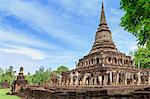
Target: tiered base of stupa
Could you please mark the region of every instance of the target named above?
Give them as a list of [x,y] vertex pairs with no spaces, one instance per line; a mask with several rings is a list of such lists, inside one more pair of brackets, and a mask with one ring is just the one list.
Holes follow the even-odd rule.
[[131,68],[133,67],[128,68],[119,66],[110,66],[108,65],[104,67],[98,65],[96,66],[95,64],[95,66],[77,69],[67,72],[63,73],[62,78],[62,79],[58,84],[58,85],[73,86],[83,86],[88,85],[101,86],[99,85],[104,86],[110,85],[117,86],[122,86],[131,85],[129,86],[136,85],[150,85],[150,69],[145,69]]
[[58,85],[73,86],[73,85],[77,86],[88,85],[100,85],[104,86],[111,85],[116,86],[120,85],[124,86],[129,85],[141,85],[143,84],[150,85],[150,69],[147,69],[135,68],[131,59],[131,57],[127,56],[126,55],[119,52],[106,51],[102,51],[102,52],[90,54],[80,59],[76,69],[66,72],[62,73],[62,74],[59,80]]

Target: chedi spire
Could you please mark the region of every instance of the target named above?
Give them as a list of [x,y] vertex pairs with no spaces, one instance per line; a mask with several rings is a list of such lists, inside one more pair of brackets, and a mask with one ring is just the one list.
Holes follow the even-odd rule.
[[96,33],[95,40],[94,44],[90,53],[91,54],[103,51],[117,51],[117,49],[113,42],[111,32],[108,27],[107,24],[105,15],[104,6],[104,2],[102,2],[101,15],[99,27],[97,32]]
[[100,25],[107,25],[106,20],[104,8],[104,3],[102,1],[102,5],[101,16]]

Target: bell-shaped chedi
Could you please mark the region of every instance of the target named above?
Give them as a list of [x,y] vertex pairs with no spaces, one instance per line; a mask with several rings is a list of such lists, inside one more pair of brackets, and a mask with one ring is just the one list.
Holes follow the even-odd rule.
[[95,40],[94,44],[90,53],[91,54],[98,52],[105,51],[115,51],[116,53],[117,49],[113,42],[112,37],[111,31],[110,31],[108,26],[107,25],[105,14],[104,8],[104,4],[102,3],[101,15],[99,27],[97,32],[96,33]]
[[79,62],[76,67],[78,68],[76,69],[84,68],[95,67],[93,68],[99,67],[97,68],[104,67],[121,67],[119,66],[127,68],[130,67],[132,68],[133,66],[133,62],[130,56],[126,56],[125,54],[120,52],[116,47],[112,39],[112,34],[107,24],[106,20],[104,7],[104,3],[102,2],[101,14],[99,27],[96,33],[95,40],[92,48],[89,54],[85,56],[81,59],[80,58]]

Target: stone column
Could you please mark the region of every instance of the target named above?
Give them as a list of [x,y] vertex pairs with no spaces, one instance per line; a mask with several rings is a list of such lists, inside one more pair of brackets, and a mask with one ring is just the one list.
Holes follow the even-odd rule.
[[141,72],[140,71],[137,73],[138,79],[137,85],[140,85],[141,83]]
[[[85,81],[84,77],[83,77],[81,83],[82,81],[82,85],[85,85]],[[82,75],[84,76],[86,75]]]
[[62,85],[62,75],[60,75],[59,78],[59,85]]
[[69,79],[67,79],[67,81],[66,85],[70,85]]
[[134,75],[135,74],[131,73],[132,84],[134,85]]
[[73,85],[73,77],[74,77],[73,73],[70,73],[70,85]]
[[79,77],[77,76],[75,81],[75,85],[79,85]]
[[79,73],[77,71],[76,73],[75,77],[76,75],[75,85],[79,85]]
[[149,70],[148,79],[148,85],[150,85],[150,72]]
[[97,85],[97,77],[95,77],[94,80],[94,85]]
[[124,84],[127,85],[127,83],[128,73],[126,71],[125,75],[125,79],[124,82],[125,80]]
[[89,82],[87,81],[89,83],[86,84],[93,85],[93,79],[95,78],[91,78],[90,77]]
[[100,85],[102,85],[102,77],[103,76],[99,75],[98,78]]
[[112,80],[113,82],[112,77],[113,79],[112,71],[109,72],[109,75],[110,79],[109,77],[110,85],[112,85]]
[[116,81],[116,85],[119,85],[119,71],[117,72]]
[[113,70],[112,73],[112,85],[116,85],[116,74],[115,76],[116,71]]
[[124,65],[124,61],[122,57],[122,65]]

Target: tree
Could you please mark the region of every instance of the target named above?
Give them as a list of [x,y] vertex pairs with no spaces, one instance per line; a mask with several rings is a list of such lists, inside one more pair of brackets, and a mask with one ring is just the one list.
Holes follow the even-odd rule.
[[12,83],[15,77],[15,73],[17,72],[14,71],[12,66],[8,66],[10,67],[4,71],[6,72],[3,74],[3,81],[7,80],[8,82]]
[[147,48],[140,48],[134,53],[135,61],[136,66],[140,65],[142,68],[150,68],[150,49],[146,47]]
[[150,0],[121,0],[120,4],[122,9],[125,11],[125,15],[121,18],[121,23],[120,25],[126,30],[132,34],[136,37],[138,41],[139,47],[134,53],[132,53],[135,59],[136,66],[140,64],[142,68],[150,68],[150,19],[149,15],[150,11]]
[[1,67],[0,70],[0,76],[3,72],[3,69]]
[[12,83],[15,77],[15,71],[14,71],[12,66],[8,66],[10,67],[7,69],[6,68],[4,72],[1,68],[0,73],[0,83],[2,83],[6,80],[11,83]]
[[32,82],[35,84],[41,84],[45,82],[47,82],[51,79],[50,78],[51,69],[49,69],[45,70],[44,67],[41,66],[37,72],[36,70],[36,72],[32,77]]
[[150,10],[150,0],[121,0],[120,6],[121,4],[121,10],[122,8],[125,12],[125,14],[121,19],[121,26],[125,28],[124,29],[131,33],[136,37],[139,42],[139,45],[142,45],[147,44],[147,46],[149,41],[150,43],[150,16],[149,18]]
[[69,69],[65,66],[61,66],[57,68],[56,73],[61,74],[63,72],[69,71],[67,70]]
[[0,68],[0,85],[3,81],[3,74],[4,72],[2,68]]
[[33,84],[32,81],[32,76],[29,72],[27,73],[29,74],[25,75],[25,79],[27,80],[29,84]]

